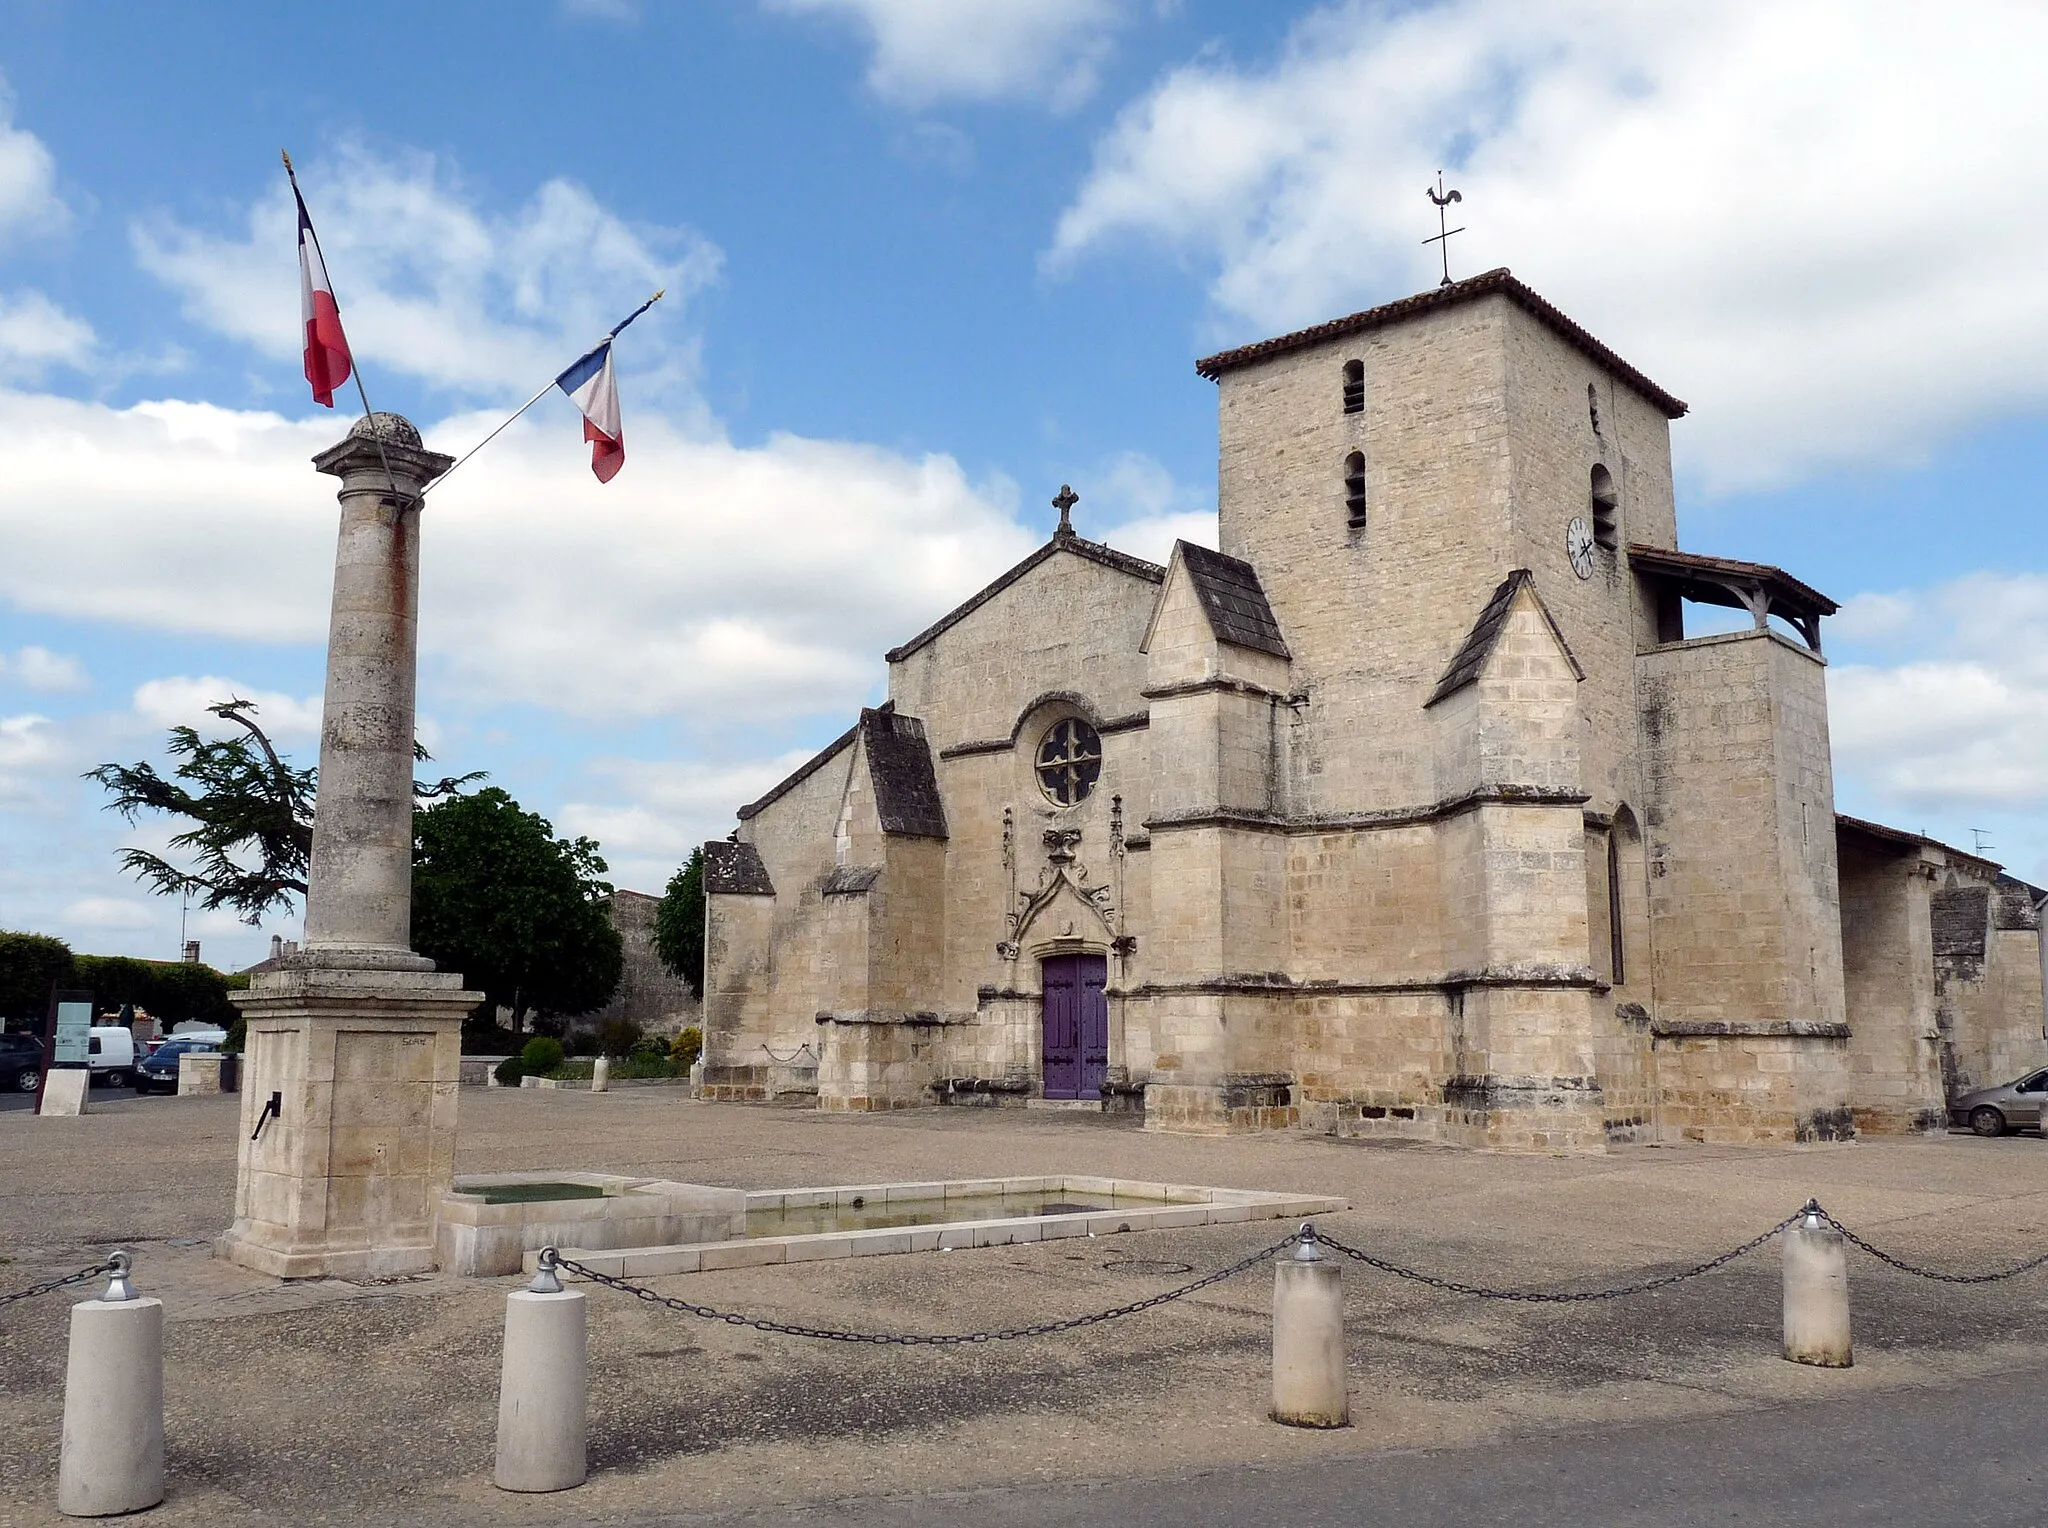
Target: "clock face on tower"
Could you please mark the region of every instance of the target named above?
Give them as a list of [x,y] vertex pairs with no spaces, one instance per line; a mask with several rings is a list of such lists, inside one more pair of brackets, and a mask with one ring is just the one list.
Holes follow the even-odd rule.
[[1574,571],[1580,579],[1589,579],[1593,571],[1593,538],[1583,517],[1574,516],[1566,527],[1565,540],[1566,550]]

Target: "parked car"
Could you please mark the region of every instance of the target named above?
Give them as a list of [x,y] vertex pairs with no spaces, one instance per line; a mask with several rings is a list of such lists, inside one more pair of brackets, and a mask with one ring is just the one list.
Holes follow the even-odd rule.
[[29,1033],[0,1033],[0,1088],[29,1093],[35,1092],[40,1085],[42,1066],[42,1047],[38,1037]]
[[218,1026],[196,1026],[175,1031],[155,1043],[159,1045],[174,1041],[187,1040],[217,1047],[226,1041],[227,1030]]
[[1979,1136],[1995,1137],[2017,1128],[2043,1125],[2043,1105],[2048,1099],[2048,1070],[2040,1070],[2003,1085],[1979,1090],[1963,1096],[1950,1105],[1950,1114],[1953,1125],[1966,1125]]
[[138,1049],[131,1029],[119,1026],[94,1026],[89,1030],[88,1063],[92,1081],[116,1088],[127,1086],[133,1077],[138,1055]]
[[159,1043],[134,1069],[134,1089],[139,1094],[157,1090],[173,1093],[177,1090],[181,1056],[193,1053],[213,1053],[217,1048],[215,1042],[190,1036],[180,1036]]

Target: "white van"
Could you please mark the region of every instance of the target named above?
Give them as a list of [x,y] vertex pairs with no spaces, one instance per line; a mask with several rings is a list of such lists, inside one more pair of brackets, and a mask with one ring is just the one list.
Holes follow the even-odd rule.
[[132,1031],[124,1026],[94,1026],[89,1031],[88,1065],[93,1081],[118,1088],[130,1085],[139,1058]]

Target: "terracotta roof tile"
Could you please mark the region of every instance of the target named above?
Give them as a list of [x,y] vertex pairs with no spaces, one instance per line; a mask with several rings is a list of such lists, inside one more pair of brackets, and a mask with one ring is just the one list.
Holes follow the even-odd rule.
[[1277,337],[1214,354],[1196,361],[1197,372],[1213,381],[1228,370],[1352,334],[1397,324],[1430,312],[1493,295],[1500,294],[1543,323],[1579,351],[1629,383],[1673,419],[1687,414],[1689,405],[1671,395],[1502,267],[1469,279]]

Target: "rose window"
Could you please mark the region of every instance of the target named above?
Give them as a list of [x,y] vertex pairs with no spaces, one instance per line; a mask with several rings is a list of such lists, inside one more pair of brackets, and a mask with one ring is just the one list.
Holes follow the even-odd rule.
[[1075,805],[1091,793],[1100,775],[1102,750],[1099,734],[1087,723],[1076,717],[1057,722],[1045,735],[1038,748],[1035,768],[1041,788],[1050,799],[1063,806]]

